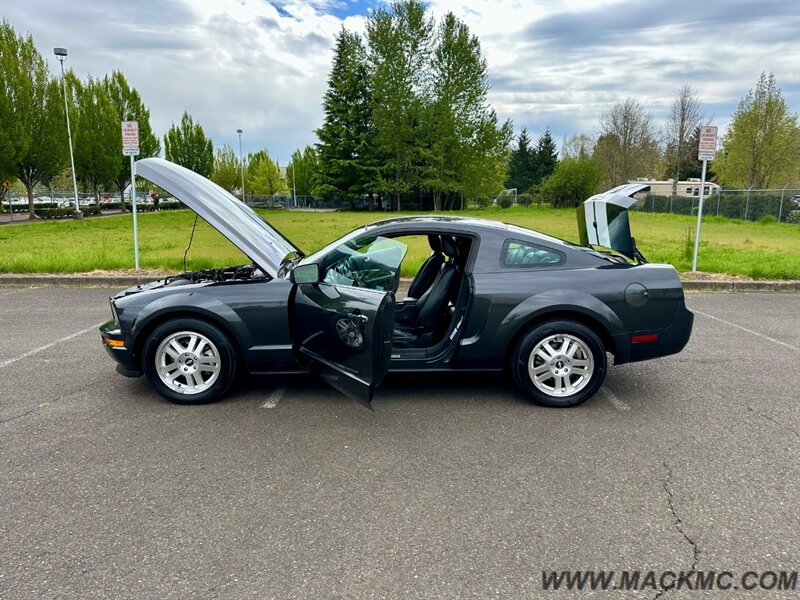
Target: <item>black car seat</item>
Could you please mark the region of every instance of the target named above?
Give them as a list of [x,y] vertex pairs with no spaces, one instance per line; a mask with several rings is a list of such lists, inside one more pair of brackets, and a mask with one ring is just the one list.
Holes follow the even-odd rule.
[[440,236],[436,235],[428,235],[428,241],[431,248],[432,252],[422,265],[415,276],[408,289],[407,296],[410,298],[420,299],[424,294],[432,285],[445,261],[445,257],[442,251],[442,245]]
[[432,285],[422,296],[418,301],[415,308],[415,317],[410,320],[411,325],[399,323],[395,326],[394,345],[401,347],[420,347],[428,345],[432,342],[433,335],[439,326],[448,309],[450,303],[458,289],[461,273],[461,269],[458,263],[458,248],[451,236],[441,236],[442,250],[448,259],[438,273]]

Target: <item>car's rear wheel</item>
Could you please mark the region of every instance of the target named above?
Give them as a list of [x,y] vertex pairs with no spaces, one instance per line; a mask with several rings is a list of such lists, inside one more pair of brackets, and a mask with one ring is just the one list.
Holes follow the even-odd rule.
[[544,322],[523,335],[513,353],[511,369],[516,385],[537,404],[553,407],[568,407],[578,405],[592,397],[602,384],[607,372],[607,361],[604,346],[595,332],[581,323],[566,320]]
[[201,320],[189,318],[181,318],[168,321],[157,327],[146,340],[143,353],[143,367],[146,376],[155,390],[166,399],[179,404],[202,404],[212,402],[222,397],[233,381],[237,368],[237,357],[235,349],[226,335],[216,326]]

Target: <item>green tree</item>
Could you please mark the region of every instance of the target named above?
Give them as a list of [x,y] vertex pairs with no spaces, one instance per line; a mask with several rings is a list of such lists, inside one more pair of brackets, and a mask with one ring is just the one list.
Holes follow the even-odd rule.
[[241,187],[241,164],[235,152],[230,145],[224,145],[217,149],[214,158],[214,164],[211,179],[220,186],[231,192]]
[[4,18],[0,23],[0,179],[0,183],[11,178],[32,144],[32,127],[34,95],[37,80],[46,79],[46,65],[36,49],[29,33],[27,37],[18,36],[11,25]]
[[319,139],[317,146],[318,164],[316,192],[323,197],[338,197],[354,201],[368,190],[374,178],[371,123],[371,94],[364,47],[359,36],[342,29],[337,38],[331,72],[328,78],[328,85],[322,104],[325,117],[323,124],[316,132]]
[[422,94],[429,71],[433,22],[427,15],[424,4],[420,0],[394,1],[388,9],[379,7],[370,16],[367,23],[368,57],[372,86],[372,104],[376,143],[382,166],[380,170],[377,184],[381,191],[393,195],[396,210],[402,209],[402,197],[417,187],[421,179],[421,156],[424,152],[424,138],[420,127],[425,104]]
[[114,106],[102,81],[89,77],[85,83],[77,88],[77,114],[73,124],[74,154],[76,175],[85,181],[93,191],[96,200],[99,201],[99,191],[101,186],[112,181],[117,174],[120,166],[121,142],[121,129]]
[[313,195],[315,191],[318,166],[318,159],[316,150],[311,146],[306,146],[303,151],[297,150],[292,154],[291,161],[287,168],[286,183],[291,190],[296,191],[296,195]]
[[539,183],[545,178],[554,172],[556,166],[558,161],[558,150],[548,127],[540,137],[534,152],[533,161],[534,183]]
[[766,188],[771,185],[792,184],[800,182],[800,128],[798,124],[798,116],[790,111],[772,73],[762,73],[754,90],[750,90],[739,104],[723,141],[721,150],[713,165],[720,182],[728,186]]
[[248,155],[248,165],[246,171],[246,184],[249,191],[256,195],[272,195],[289,192],[285,181],[281,176],[279,167],[275,161],[273,161],[266,150],[262,150],[254,154]]
[[205,177],[210,177],[213,171],[214,160],[213,141],[205,136],[202,126],[194,121],[189,112],[184,112],[179,125],[173,124],[165,135],[164,140],[165,155],[166,159],[183,166]]
[[153,132],[150,122],[150,112],[145,106],[137,90],[129,85],[123,73],[115,69],[111,75],[104,78],[103,85],[113,105],[118,123],[117,132],[117,148],[118,170],[112,179],[118,188],[121,196],[130,183],[130,158],[121,154],[121,121],[137,121],[139,136],[139,153],[136,158],[144,158],[158,156],[161,150],[159,139]]
[[68,154],[68,141],[65,127],[63,95],[59,81],[46,78],[42,81],[36,81],[33,102],[31,106],[32,118],[32,142],[25,154],[16,165],[15,174],[25,186],[27,193],[30,217],[34,218],[34,187],[40,183],[48,183],[69,165]]
[[506,187],[510,189],[515,188],[521,193],[527,191],[534,182],[534,171],[533,173],[535,151],[531,144],[531,140],[527,128],[524,127],[517,138],[517,146],[510,151],[508,167],[508,177],[506,181]]
[[498,128],[496,113],[488,106],[487,93],[489,88],[487,67],[478,38],[471,33],[467,25],[457,19],[452,13],[447,13],[438,27],[431,62],[430,92],[423,91],[423,104],[426,108],[423,122],[427,143],[421,154],[423,161],[422,188],[433,193],[435,210],[451,208],[462,195],[475,170],[482,170],[487,183],[496,189],[502,185],[503,177],[496,177],[497,163],[502,163],[512,133],[509,122]]
[[592,195],[596,193],[603,179],[603,174],[600,166],[592,158],[580,158],[566,157],[557,164],[553,173],[541,182],[540,192],[544,200],[550,203],[555,207],[575,207]]

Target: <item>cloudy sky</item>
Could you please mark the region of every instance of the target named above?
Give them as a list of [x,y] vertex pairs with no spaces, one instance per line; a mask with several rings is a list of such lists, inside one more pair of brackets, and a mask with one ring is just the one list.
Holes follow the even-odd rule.
[[[793,111],[800,112],[800,0],[767,1],[651,0],[625,1],[597,0],[430,0],[427,4],[436,17],[453,10],[479,36],[488,62],[492,88],[488,98],[501,118],[512,118],[517,131],[526,125],[535,137],[549,126],[559,144],[563,136],[595,130],[600,115],[613,103],[631,95],[640,98],[660,122],[665,117],[677,89],[686,81],[695,85],[707,116],[724,129],[740,98],[753,87],[761,71],[773,71]],[[59,45],[69,48],[68,65],[82,77],[122,70],[150,107],[153,126],[160,135],[188,109],[217,144],[238,144],[235,130],[242,127],[244,153],[266,147],[272,155],[285,162],[294,149],[315,142],[314,130],[322,123],[320,103],[330,65],[334,39],[341,27],[363,33],[367,16],[382,0],[180,0],[166,1],[144,0],[0,0],[0,17],[7,19],[18,32],[30,31],[54,71],[59,68],[51,49]]]

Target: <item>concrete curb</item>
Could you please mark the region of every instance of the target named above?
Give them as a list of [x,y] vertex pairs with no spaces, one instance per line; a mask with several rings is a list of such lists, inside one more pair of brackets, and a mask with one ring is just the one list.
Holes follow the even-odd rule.
[[[129,275],[109,276],[64,275],[9,274],[0,274],[0,287],[106,287],[122,289],[140,284],[151,282],[158,277]],[[800,280],[780,281],[701,280],[682,280],[684,291],[691,292],[800,292]],[[411,283],[409,278],[406,283]]]

